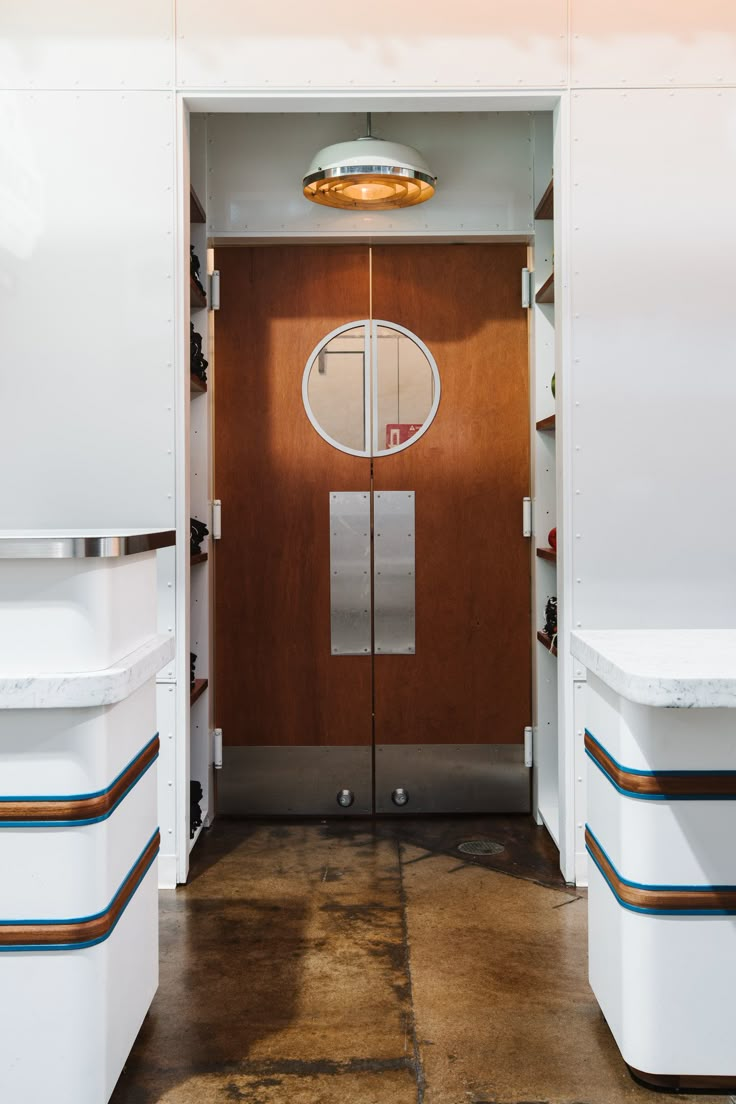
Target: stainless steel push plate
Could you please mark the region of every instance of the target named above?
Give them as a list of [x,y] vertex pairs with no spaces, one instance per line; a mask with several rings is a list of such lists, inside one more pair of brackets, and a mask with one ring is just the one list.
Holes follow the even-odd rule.
[[408,491],[381,491],[374,494],[374,649],[376,654],[415,654],[415,493]]
[[331,650],[333,655],[368,655],[371,651],[370,501],[370,492],[330,492],[330,554]]

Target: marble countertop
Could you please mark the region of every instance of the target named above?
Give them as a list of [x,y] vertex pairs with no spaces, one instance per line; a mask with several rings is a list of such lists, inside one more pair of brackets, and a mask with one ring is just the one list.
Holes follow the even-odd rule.
[[113,704],[124,699],[157,674],[174,656],[175,643],[173,635],[162,634],[154,637],[110,667],[102,670],[73,673],[26,674],[3,676],[0,670],[0,709],[77,708],[85,708]]
[[648,706],[686,708],[736,707],[736,629],[636,630],[577,630],[571,634],[571,652],[594,675],[616,692],[630,701]]

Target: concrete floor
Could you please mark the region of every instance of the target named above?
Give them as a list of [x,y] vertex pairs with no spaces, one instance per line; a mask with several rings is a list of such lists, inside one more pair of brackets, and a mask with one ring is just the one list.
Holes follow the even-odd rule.
[[[276,822],[219,821],[197,844],[188,887],[161,894],[161,985],[110,1104],[390,1104],[656,1104],[656,1096],[631,1081],[586,981],[586,900],[560,881],[555,850],[545,832],[525,817],[395,819],[374,821]],[[481,836],[505,845],[497,856],[475,859],[457,852],[459,842]],[[679,1100],[713,1104],[729,1097],[681,1096]]]

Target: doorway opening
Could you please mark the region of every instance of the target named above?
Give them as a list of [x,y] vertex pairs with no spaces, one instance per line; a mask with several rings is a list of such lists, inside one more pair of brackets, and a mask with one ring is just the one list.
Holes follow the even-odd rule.
[[[236,113],[209,115],[204,124],[204,165],[209,210],[207,214],[207,244],[215,247],[213,264],[220,272],[220,313],[215,316],[218,340],[217,432],[215,433],[215,478],[211,497],[223,500],[227,519],[232,520],[234,501],[221,492],[220,476],[223,471],[217,451],[226,399],[223,396],[223,326],[232,285],[226,272],[230,258],[241,253],[274,253],[291,248],[308,252],[328,243],[332,254],[353,247],[372,251],[472,247],[479,249],[492,244],[496,248],[519,248],[521,260],[516,264],[514,295],[517,312],[527,322],[520,305],[519,278],[524,268],[534,267],[539,288],[552,273],[552,223],[543,227],[535,216],[535,202],[548,187],[552,175],[554,125],[551,112],[408,113],[384,117],[383,125],[403,130],[411,120],[413,142],[431,153],[433,164],[441,165],[431,147],[431,134],[444,136],[448,169],[461,152],[468,154],[467,133],[474,128],[489,140],[474,143],[479,157],[485,160],[484,172],[455,173],[455,179],[464,177],[464,195],[448,189],[448,202],[434,207],[437,197],[420,209],[385,213],[383,223],[378,215],[348,215],[354,221],[337,229],[329,216],[336,215],[343,220],[347,213],[309,208],[310,226],[302,223],[306,217],[291,198],[285,201],[274,180],[289,180],[292,173],[285,173],[283,162],[300,156],[289,143],[279,140],[280,131],[302,132],[302,145],[311,147],[328,143],[331,128],[344,128],[351,116],[334,115],[273,116],[271,113],[240,115]],[[369,473],[369,483],[363,479],[354,487],[350,480],[326,488],[334,493],[358,494],[368,485],[370,492],[369,576],[373,586],[367,607],[370,610],[370,653],[372,672],[367,691],[370,698],[371,739],[355,741],[363,722],[354,718],[347,700],[339,706],[344,732],[349,728],[351,743],[325,743],[324,735],[312,736],[313,744],[302,743],[294,736],[294,729],[276,723],[283,744],[275,747],[288,747],[288,759],[282,752],[269,752],[280,761],[276,773],[255,760],[256,749],[270,746],[251,742],[258,737],[259,722],[252,721],[257,712],[282,717],[288,701],[295,703],[300,681],[307,700],[307,711],[294,709],[312,733],[334,733],[336,723],[322,707],[316,707],[314,695],[330,689],[331,676],[319,676],[311,662],[304,661],[289,677],[257,680],[260,687],[271,685],[270,709],[252,710],[254,697],[246,695],[249,675],[230,652],[234,634],[225,645],[215,624],[217,647],[211,664],[211,729],[223,729],[223,772],[218,774],[218,807],[222,811],[283,812],[298,810],[307,792],[312,799],[318,778],[324,793],[313,812],[416,811],[420,808],[437,811],[448,805],[437,805],[426,795],[453,776],[458,778],[456,792],[473,791],[472,778],[477,768],[440,757],[437,729],[444,728],[444,746],[458,748],[468,738],[459,736],[463,728],[461,687],[470,701],[482,697],[480,682],[466,679],[467,665],[455,656],[455,667],[448,661],[438,663],[428,683],[432,691],[449,683],[456,688],[456,711],[448,720],[447,713],[435,712],[434,722],[429,715],[432,696],[418,694],[414,709],[403,703],[397,711],[400,726],[404,733],[412,726],[406,720],[412,716],[416,727],[410,740],[405,735],[385,742],[374,734],[380,704],[373,700],[375,668],[393,657],[378,651],[375,638],[375,542],[376,542],[374,470]],[[524,777],[523,787],[528,792],[531,730],[534,727],[533,791],[530,797],[538,822],[544,822],[559,847],[563,835],[559,808],[560,778],[568,767],[559,751],[556,669],[548,667],[553,654],[537,641],[546,599],[557,592],[554,561],[531,554],[527,543],[526,613],[512,620],[496,617],[497,639],[508,640],[513,629],[525,636],[526,659],[514,667],[529,689],[523,721],[514,722],[514,737],[504,745],[514,748],[514,762],[490,763],[487,750],[495,741],[488,738],[493,726],[486,723],[481,773],[486,785],[471,798],[470,808],[488,808],[489,785],[495,794],[504,790],[510,775]],[[524,330],[524,375],[529,361],[527,340],[532,342],[531,385],[526,397],[527,469],[524,494],[540,500],[535,502],[539,531],[534,534],[534,545],[547,545],[546,527],[554,528],[556,478],[553,452],[548,449],[550,438],[539,438],[534,426],[548,405],[554,410],[554,397],[550,385],[556,355],[553,311],[540,303],[533,308],[530,333]],[[270,560],[270,570],[280,570],[285,594],[304,596],[295,567],[299,556],[309,559],[315,549],[300,540],[296,532],[297,510],[289,522],[292,548],[299,549],[296,559],[286,560],[284,543]],[[344,762],[351,756],[365,758],[365,749],[370,746],[371,797],[357,802],[357,790],[345,782]],[[224,680],[228,678],[241,692],[241,723],[244,716],[249,720],[248,743],[232,743],[235,729],[228,717],[235,715],[229,705],[220,713],[220,703],[227,700]],[[417,433],[415,416],[407,423],[398,411],[393,422],[385,421],[386,446],[406,446]],[[381,311],[369,299],[369,308],[355,309],[337,318],[340,325],[366,318],[387,320],[401,326],[405,319],[393,310],[394,300]],[[423,279],[416,281],[432,303],[443,285],[444,271],[428,254]],[[315,296],[320,282],[319,272],[283,270],[281,288],[287,299],[298,279]],[[290,657],[298,643],[312,656],[317,648],[316,625],[282,640],[284,657]],[[377,798],[376,769],[391,759],[393,774],[420,779],[412,790],[407,783],[383,787],[382,796]],[[432,424],[424,427],[422,438],[403,450],[408,455],[434,442],[431,449],[439,449],[442,408]],[[432,592],[433,604],[458,607],[451,601],[446,581],[453,571],[463,572],[463,556],[458,556]],[[218,580],[215,590],[210,592],[214,608],[225,570],[225,538],[213,547],[211,577]],[[281,468],[293,473],[300,468],[306,476],[304,461],[291,446],[279,450]],[[474,579],[476,594],[494,573],[495,561],[489,558]],[[300,349],[299,373],[320,341],[331,331],[325,325],[315,334],[305,356]],[[500,686],[502,664],[486,662],[485,683]],[[267,642],[273,639],[273,625],[263,630],[258,642],[260,653],[251,645],[249,655],[262,653]],[[265,809],[259,802],[274,788],[282,809]],[[327,542],[322,559],[329,584],[329,502],[322,509],[328,511]],[[351,664],[357,657],[332,652],[328,634],[328,653],[337,663]],[[436,355],[421,322],[412,331]],[[410,802],[401,807],[393,800],[394,791],[409,792]],[[415,498],[415,528],[406,531],[421,534],[419,497]],[[329,448],[329,463],[337,476],[342,462]],[[268,510],[257,508],[251,499],[251,514],[268,522]],[[508,529],[514,538],[520,533],[518,500],[513,526]],[[449,487],[450,469],[441,465],[439,483]],[[393,490],[414,490],[405,483],[381,488],[387,496]],[[471,498],[482,510],[486,505],[471,483]],[[250,631],[242,618],[236,633],[246,640]],[[351,790],[351,805],[338,804],[338,795]],[[303,410],[292,412],[292,428],[297,426],[296,418],[308,422]],[[422,557],[416,562],[415,586],[422,577]],[[466,414],[467,427],[474,427],[479,412]],[[465,626],[472,626],[472,608],[467,602],[460,604],[470,617]],[[255,564],[241,555],[241,574]],[[233,666],[234,677],[221,675],[222,664]],[[271,671],[284,673],[284,658],[277,660]],[[451,449],[455,461],[459,449],[456,429]],[[301,757],[313,752],[312,761],[317,765],[309,769]],[[403,690],[412,678],[396,677],[397,686]],[[377,450],[376,426],[371,423],[372,449]],[[409,284],[394,289],[401,303]],[[240,768],[235,765],[239,753],[251,760]],[[494,780],[500,772],[506,779],[500,791]],[[243,806],[243,780],[248,779],[247,800]],[[439,171],[441,198],[443,178],[450,180],[450,174]],[[519,807],[517,795],[513,807],[529,808],[529,796]],[[264,438],[264,427],[257,428],[252,438]],[[434,556],[442,542],[428,542]],[[266,776],[277,779],[277,786],[265,785]],[[496,479],[503,480],[503,467],[496,469]],[[346,679],[335,677],[332,682],[345,686]],[[472,299],[473,283],[463,290]],[[261,527],[261,537],[267,536],[268,523]],[[430,738],[419,739],[417,733],[430,733]],[[267,569],[254,573],[263,580]],[[268,424],[265,405],[259,409]],[[244,344],[237,353],[243,363]],[[436,361],[443,381],[441,358]],[[431,782],[421,782],[424,770]],[[433,749],[430,757],[424,754],[427,747]],[[245,444],[245,424],[240,425]],[[366,404],[362,408],[365,428]],[[437,766],[426,768],[431,759]],[[461,498],[464,484],[458,483]],[[269,387],[278,387],[272,378]],[[446,524],[443,533],[453,530]],[[315,509],[311,521],[316,524]]]

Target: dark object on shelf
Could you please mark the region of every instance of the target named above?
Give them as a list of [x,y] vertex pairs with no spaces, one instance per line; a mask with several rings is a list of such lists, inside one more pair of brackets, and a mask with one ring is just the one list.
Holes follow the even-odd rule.
[[206,291],[200,276],[200,269],[201,265],[199,259],[194,252],[194,246],[190,246],[190,274],[196,285],[206,299]]
[[554,526],[550,531],[548,535],[548,539],[549,545],[552,549],[557,550],[557,530]]
[[194,837],[196,830],[202,826],[202,817],[201,802],[203,798],[203,789],[201,783],[196,780],[190,780],[190,839]]
[[205,537],[209,535],[209,529],[205,523],[195,518],[190,518],[190,554],[195,555],[201,553],[201,545]]
[[195,678],[195,669],[197,657],[195,653],[190,653],[190,691],[194,689],[196,679]]
[[190,367],[191,373],[199,378],[202,382],[206,382],[206,371],[208,364],[202,353],[202,336],[194,330],[194,325],[190,322]]
[[544,631],[553,641],[556,645],[557,627],[557,597],[549,597],[545,607],[545,620]]

